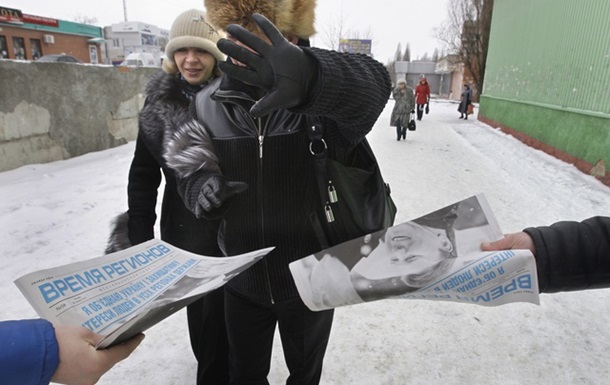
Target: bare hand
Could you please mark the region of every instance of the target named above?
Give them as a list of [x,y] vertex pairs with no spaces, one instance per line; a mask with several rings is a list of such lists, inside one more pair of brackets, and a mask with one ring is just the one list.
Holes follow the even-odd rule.
[[144,339],[144,335],[140,334],[121,344],[102,350],[95,350],[95,346],[104,338],[83,327],[65,326],[55,326],[55,333],[59,348],[59,365],[52,378],[52,382],[69,385],[92,385],[98,382],[101,376],[111,369],[115,364],[129,356]]
[[484,251],[495,251],[515,249],[527,249],[531,251],[534,256],[536,253],[535,247],[532,239],[527,233],[523,232],[518,233],[506,234],[504,238],[494,242],[485,242],[481,244],[481,249]]

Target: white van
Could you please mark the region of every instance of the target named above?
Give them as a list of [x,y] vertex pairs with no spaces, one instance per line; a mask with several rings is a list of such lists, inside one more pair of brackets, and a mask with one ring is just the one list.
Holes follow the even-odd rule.
[[154,58],[153,54],[149,53],[130,53],[120,65],[120,66],[137,67],[159,67],[160,63]]

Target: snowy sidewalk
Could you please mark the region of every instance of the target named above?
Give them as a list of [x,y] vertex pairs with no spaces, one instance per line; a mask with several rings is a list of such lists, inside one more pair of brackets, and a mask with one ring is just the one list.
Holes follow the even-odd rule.
[[[322,379],[323,384],[339,385],[352,384],[442,385],[485,384],[547,384],[560,385],[589,384],[602,385],[608,383],[610,355],[610,290],[541,295],[541,305],[513,304],[489,309],[475,305],[427,301],[385,300],[337,310]],[[434,102],[415,132],[408,132],[406,141],[396,141],[394,128],[389,126],[389,117],[394,101],[390,100],[369,138],[399,208],[397,223],[411,219],[479,192],[485,192],[504,232],[514,232],[531,225],[547,225],[559,220],[581,220],[594,215],[610,215],[610,189],[572,166],[559,161],[473,119],[459,120],[455,104]],[[3,246],[1,291],[4,296],[0,319],[35,318],[34,312],[11,281],[31,271],[101,255],[105,246],[110,221],[116,214],[125,210],[127,174],[134,148],[133,142],[121,147],[49,164],[27,166],[0,174],[0,241]],[[103,377],[99,384],[168,385],[194,384],[196,365],[189,346],[185,312],[179,312],[148,331],[146,339],[134,354]],[[272,385],[284,383],[287,374],[279,341],[277,337],[269,380]]]

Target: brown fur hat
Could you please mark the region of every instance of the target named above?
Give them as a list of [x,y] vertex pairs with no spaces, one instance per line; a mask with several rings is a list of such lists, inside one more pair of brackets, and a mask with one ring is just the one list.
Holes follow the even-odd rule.
[[260,13],[267,18],[287,37],[298,37],[306,40],[315,33],[314,23],[315,15],[315,0],[204,0],[208,18],[210,22],[215,28],[223,30],[230,24],[238,24],[254,33],[260,34],[257,24],[250,18],[253,13]]

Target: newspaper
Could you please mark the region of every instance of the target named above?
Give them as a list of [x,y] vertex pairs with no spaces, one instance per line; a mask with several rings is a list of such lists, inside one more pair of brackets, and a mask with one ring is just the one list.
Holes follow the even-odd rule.
[[484,194],[478,194],[408,222],[343,243],[293,262],[289,266],[301,298],[311,310],[316,311],[388,298],[436,300],[469,303],[487,306],[496,306],[514,302],[525,302],[540,304],[535,260],[530,250],[508,250],[496,252],[484,252],[480,250],[481,242],[500,240],[503,234]]
[[158,239],[154,239],[118,252],[58,267],[34,272],[17,279],[15,283],[41,318],[47,319],[54,324],[83,326],[105,337],[95,348],[102,349],[124,341],[149,328],[184,307],[224,284],[259,260],[274,248],[267,248],[236,256],[220,258],[202,256],[185,251]]

